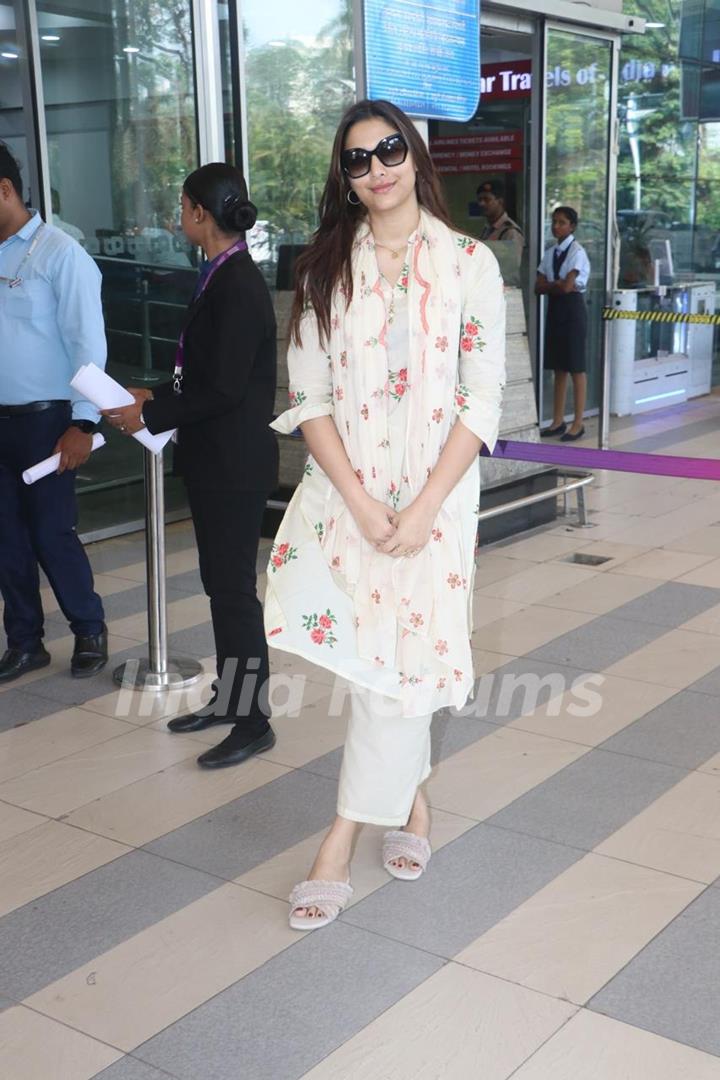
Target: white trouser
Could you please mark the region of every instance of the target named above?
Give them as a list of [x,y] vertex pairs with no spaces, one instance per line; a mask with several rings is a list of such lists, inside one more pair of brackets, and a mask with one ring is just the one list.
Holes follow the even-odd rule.
[[418,787],[430,774],[430,728],[432,714],[409,718],[400,715],[400,702],[353,685],[351,710],[339,783],[337,813],[350,820],[392,827],[404,826],[408,821]]

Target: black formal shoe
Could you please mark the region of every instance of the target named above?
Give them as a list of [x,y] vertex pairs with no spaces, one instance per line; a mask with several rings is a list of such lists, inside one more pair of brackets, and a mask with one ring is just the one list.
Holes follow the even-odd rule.
[[585,435],[585,430],[584,425],[577,433],[573,434],[568,432],[563,434],[560,441],[565,442],[570,442],[578,440]]
[[205,711],[212,707],[208,705],[197,713],[192,713],[179,716],[172,719],[168,722],[167,727],[173,733],[185,733],[204,730],[214,725],[235,723],[235,717],[217,716]]
[[567,429],[567,425],[564,422],[554,428],[547,428],[541,431],[541,438],[560,436],[563,436]]
[[47,666],[51,659],[50,655],[41,644],[36,650],[29,652],[11,648],[6,650],[0,661],[0,683],[6,683],[20,677],[26,673]]
[[219,744],[201,754],[197,760],[199,765],[204,768],[221,768],[238,764],[255,755],[270,749],[275,745],[276,739],[273,729],[269,727],[267,731],[259,737],[243,742],[234,731]]
[[71,661],[71,673],[73,677],[82,678],[94,676],[104,668],[108,659],[108,651],[107,628],[103,627],[99,635],[79,635],[75,637],[75,646]]

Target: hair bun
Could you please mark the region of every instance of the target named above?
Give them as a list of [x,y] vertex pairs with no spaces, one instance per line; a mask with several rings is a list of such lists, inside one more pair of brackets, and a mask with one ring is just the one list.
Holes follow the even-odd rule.
[[230,231],[245,232],[253,227],[257,218],[257,209],[253,203],[237,194],[232,194],[225,199],[223,205],[223,222]]

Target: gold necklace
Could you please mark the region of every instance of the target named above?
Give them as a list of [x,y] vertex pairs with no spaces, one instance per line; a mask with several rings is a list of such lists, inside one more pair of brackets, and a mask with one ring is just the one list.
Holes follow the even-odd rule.
[[401,253],[402,249],[397,250],[392,248],[387,245],[382,244],[375,241],[375,247],[378,248],[378,247],[388,251],[393,259],[395,259],[399,257]]

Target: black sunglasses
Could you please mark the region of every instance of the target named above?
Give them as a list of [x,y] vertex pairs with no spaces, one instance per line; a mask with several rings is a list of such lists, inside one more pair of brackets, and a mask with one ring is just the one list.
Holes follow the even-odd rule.
[[352,179],[357,179],[368,174],[370,170],[372,157],[377,156],[380,162],[387,167],[393,167],[401,165],[406,159],[408,151],[407,143],[401,134],[395,133],[380,140],[374,149],[354,148],[344,150],[340,157],[341,166],[346,175]]

